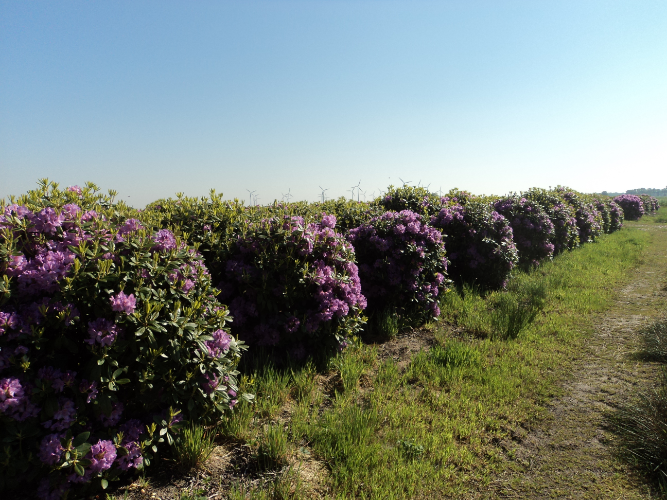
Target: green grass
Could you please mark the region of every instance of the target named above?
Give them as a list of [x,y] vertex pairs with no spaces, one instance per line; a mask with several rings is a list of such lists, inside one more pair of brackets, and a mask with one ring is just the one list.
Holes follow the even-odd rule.
[[[431,326],[435,345],[414,355],[406,367],[389,358],[380,362],[377,346],[355,343],[317,375],[313,364],[281,370],[266,366],[246,379],[247,389],[257,393],[257,403],[239,411],[237,429],[228,421],[223,428],[255,445],[259,453],[288,458],[292,450],[305,447],[329,469],[325,483],[333,498],[435,498],[469,496],[471,484],[482,490],[500,471],[512,466],[497,444],[520,426],[529,426],[545,414],[545,403],[558,393],[558,382],[565,378],[578,349],[593,330],[592,315],[610,308],[615,292],[627,277],[627,271],[637,265],[652,234],[630,227],[563,255],[533,271],[516,273],[507,291],[482,294],[470,287],[447,293],[442,300],[442,320]],[[229,498],[276,498],[276,481],[237,492]],[[308,488],[294,488],[294,480],[285,480],[290,486],[284,498],[308,498]],[[273,424],[284,407],[290,407],[289,417]],[[293,458],[270,463],[272,468],[288,463],[297,468]],[[271,439],[278,451],[269,451]]]
[[192,424],[181,429],[172,447],[172,454],[176,462],[180,468],[186,471],[197,467],[203,464],[211,454],[215,447],[216,429],[206,429],[196,424]]

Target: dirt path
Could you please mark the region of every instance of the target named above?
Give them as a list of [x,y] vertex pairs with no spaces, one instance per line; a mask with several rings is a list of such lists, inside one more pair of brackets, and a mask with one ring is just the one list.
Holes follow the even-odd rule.
[[565,384],[564,395],[553,402],[550,411],[551,416],[538,427],[527,432],[506,445],[508,455],[515,456],[519,471],[499,477],[491,486],[488,498],[514,498],[537,499],[557,498],[590,499],[643,499],[654,498],[648,487],[623,464],[614,458],[614,435],[608,427],[607,415],[655,382],[658,374],[658,364],[635,360],[635,355],[641,346],[637,329],[654,318],[667,313],[667,226],[647,223],[635,227],[653,232],[653,240],[640,267],[635,270],[629,283],[620,291],[615,304],[608,312],[600,316],[595,334],[590,338],[576,363],[572,378]]

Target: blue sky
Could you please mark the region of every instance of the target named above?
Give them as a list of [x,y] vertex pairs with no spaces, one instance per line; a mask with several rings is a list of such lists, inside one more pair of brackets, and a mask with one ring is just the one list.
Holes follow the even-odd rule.
[[25,192],[44,176],[68,186],[91,180],[105,189],[113,189],[135,206],[180,192],[193,196],[206,195],[212,187],[226,196],[248,199],[247,190],[254,190],[263,204],[290,192],[294,199],[316,200],[322,185],[328,197],[349,196],[349,188],[359,182],[367,197],[402,179],[445,191],[455,187],[478,193],[493,194],[563,184],[585,192],[667,186],[667,2],[661,1],[378,1],[124,1],[0,2],[0,198]]

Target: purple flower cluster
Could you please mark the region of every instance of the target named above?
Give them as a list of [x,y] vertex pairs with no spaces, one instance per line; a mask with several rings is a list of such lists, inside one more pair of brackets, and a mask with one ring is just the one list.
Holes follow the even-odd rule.
[[552,259],[554,251],[553,239],[555,235],[554,225],[540,205],[533,201],[514,195],[495,200],[493,207],[496,211],[507,219],[512,229],[514,241],[517,247],[520,264],[537,266],[543,259]]
[[40,444],[39,457],[42,462],[48,465],[55,465],[60,462],[65,448],[62,447],[61,440],[65,437],[65,433],[55,433],[53,434],[49,434],[44,437]]
[[320,223],[306,225],[300,216],[277,216],[251,224],[246,232],[238,236],[230,249],[220,253],[211,265],[215,277],[220,280],[221,300],[228,300],[234,321],[231,329],[243,338],[262,346],[274,346],[289,341],[292,345],[307,342],[326,333],[333,339],[354,333],[360,326],[360,314],[366,303],[362,294],[352,246],[335,230],[336,220],[334,216],[324,214]]
[[450,261],[449,274],[455,281],[473,283],[483,288],[503,288],[512,270],[518,261],[518,253],[513,237],[513,232],[508,220],[485,203],[480,201],[470,200],[464,205],[456,204],[442,208],[438,214],[431,219],[431,223],[434,227],[439,228],[446,237],[446,244]]
[[73,401],[66,398],[60,398],[58,402],[58,407],[53,415],[52,419],[46,421],[42,423],[44,428],[54,431],[61,431],[69,428],[76,420],[77,414],[77,410]]
[[380,217],[373,218],[369,222],[349,231],[348,240],[354,245],[359,265],[359,272],[363,293],[367,297],[371,311],[389,308],[400,311],[405,314],[415,314],[420,317],[440,315],[437,296],[446,288],[447,260],[445,256],[445,248],[441,233],[424,222],[422,216],[408,210],[397,212],[386,212]]
[[212,333],[213,339],[205,342],[206,347],[208,351],[209,356],[216,358],[219,358],[225,354],[229,349],[232,343],[232,339],[230,335],[223,330],[219,329]]
[[114,342],[120,331],[120,328],[112,321],[102,318],[98,318],[88,325],[88,330],[89,338],[83,341],[93,346],[96,344],[103,346],[111,346]]
[[637,220],[643,216],[645,212],[644,204],[642,200],[639,196],[627,194],[614,197],[614,202],[620,206],[623,210],[624,218],[628,220]]
[[127,295],[122,291],[117,294],[117,295],[110,297],[111,306],[113,311],[118,312],[123,312],[128,315],[133,313],[136,308],[136,299],[134,294]]
[[153,237],[154,244],[153,249],[159,251],[168,251],[176,248],[176,240],[172,232],[166,229],[162,229],[157,232]]
[[4,378],[0,380],[0,413],[8,417],[18,421],[22,421],[37,415],[40,410],[30,401],[29,392],[22,385],[17,378]]
[[110,468],[115,460],[117,455],[116,448],[111,440],[100,440],[92,446],[89,453],[86,457],[91,461],[90,467],[90,471],[94,474],[101,472]]
[[180,266],[180,268],[168,274],[169,281],[172,283],[179,284],[180,291],[185,294],[189,293],[194,287],[200,275],[209,275],[208,269],[199,261],[197,261],[190,263],[186,263]]

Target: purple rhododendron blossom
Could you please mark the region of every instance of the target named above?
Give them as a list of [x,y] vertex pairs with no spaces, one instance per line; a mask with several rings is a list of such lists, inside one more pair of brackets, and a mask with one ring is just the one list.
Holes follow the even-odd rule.
[[131,218],[131,219],[126,220],[117,233],[121,236],[123,236],[137,231],[143,229],[143,225],[141,223],[138,219]]
[[5,378],[0,380],[0,413],[8,413],[8,411],[19,406],[25,395],[23,388],[19,380],[15,378]]
[[140,436],[146,432],[146,427],[140,420],[136,419],[130,419],[122,424],[120,427],[120,431],[124,433],[123,441],[135,441],[139,440]]
[[334,229],[337,221],[335,215],[328,215],[324,214],[322,217],[321,223],[321,227],[325,227],[329,228]]
[[204,342],[208,350],[208,354],[212,357],[219,358],[225,354],[229,349],[231,345],[232,341],[232,337],[223,330],[219,329],[211,334],[214,339]]
[[16,313],[12,312],[4,312],[0,311],[0,336],[8,330],[16,328],[18,324],[18,317]]
[[38,414],[39,410],[30,400],[26,390],[17,378],[5,378],[0,380],[0,412],[13,419],[19,421],[23,421]]
[[50,434],[44,437],[40,444],[39,457],[42,462],[48,465],[55,465],[61,460],[64,450],[61,444],[61,441],[65,435],[64,433],[53,433],[55,434]]
[[162,251],[166,251],[171,250],[176,248],[176,240],[172,232],[166,229],[162,229],[153,236],[153,241],[156,243],[153,247],[154,250]]
[[142,466],[143,462],[143,457],[141,453],[141,448],[136,442],[130,441],[131,442],[124,443],[123,446],[127,451],[128,453],[118,458],[118,465],[120,469],[126,471],[132,468],[138,468]]
[[99,318],[88,324],[88,331],[90,338],[83,341],[91,345],[98,344],[104,346],[110,346],[115,340],[121,329],[112,321],[103,318]]
[[51,206],[43,209],[37,214],[34,217],[33,222],[37,230],[48,235],[52,235],[56,233],[57,229],[62,226],[62,224],[65,219],[64,214],[58,214]]
[[136,299],[134,294],[127,295],[122,291],[115,296],[110,297],[111,306],[113,311],[118,312],[123,312],[127,314],[131,314],[135,311],[136,307]]
[[216,390],[219,385],[219,379],[216,375],[210,376],[207,374],[203,374],[204,381],[202,384],[203,389],[207,394],[211,394]]
[[82,189],[77,185],[73,185],[75,186],[70,186],[66,188],[66,191],[69,192],[73,192],[80,196],[82,195]]
[[70,427],[76,420],[77,411],[73,401],[62,397],[59,401],[57,410],[54,414],[52,419],[42,423],[45,428],[56,431],[61,431]]
[[90,452],[86,456],[91,462],[90,469],[92,473],[98,473],[110,468],[116,458],[117,454],[115,446],[113,442],[109,440],[100,440],[90,448]]

